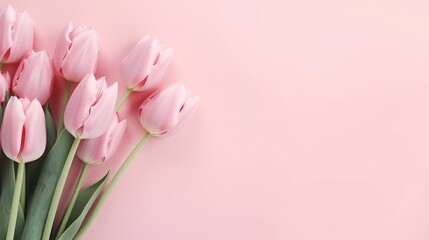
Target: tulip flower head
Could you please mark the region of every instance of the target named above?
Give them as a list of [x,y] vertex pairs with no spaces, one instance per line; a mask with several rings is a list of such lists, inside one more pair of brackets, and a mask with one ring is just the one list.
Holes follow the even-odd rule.
[[125,120],[119,122],[117,113],[112,118],[110,125],[107,130],[104,134],[96,138],[90,139],[86,139],[82,140],[77,151],[76,155],[84,162],[91,165],[98,164],[102,163],[109,159],[116,151],[118,147],[126,128],[127,121]]
[[46,130],[44,113],[40,103],[37,99],[31,101],[28,99],[19,99],[13,95],[9,101],[5,109],[0,135],[2,148],[7,157],[18,162],[28,162],[36,160],[43,154],[46,146]]
[[10,83],[11,81],[10,76],[8,72],[4,73],[6,74],[0,74],[0,104],[4,102],[6,100],[6,96],[9,91],[10,93]]
[[111,119],[114,115],[114,108],[117,96],[117,82],[116,82],[108,88],[105,78],[103,77],[97,80],[91,72],[85,76],[75,89],[69,100],[65,109],[64,120],[65,128],[75,137],[83,139],[96,138],[103,134],[107,129],[111,123]]
[[0,63],[4,64],[7,63],[14,63],[18,62],[32,49],[33,45],[34,32],[33,25],[33,21],[30,16],[27,12],[20,12],[12,7],[11,5],[7,5],[0,13]]
[[190,92],[184,88],[184,86],[180,84],[175,84],[163,88],[159,90],[146,99],[139,108],[140,121],[144,129],[153,136],[162,136],[174,134],[183,124],[197,107],[199,100],[199,96],[192,96]]
[[84,78],[86,74],[91,73],[95,71],[98,59],[99,46],[96,34],[94,30],[85,26],[81,25],[74,27],[72,23],[69,23],[61,35],[58,41],[53,59],[54,61],[54,66],[57,73],[68,81],[78,82]]
[[12,92],[17,96],[21,98],[27,98],[31,100],[36,99],[43,105],[47,102],[51,94],[53,86],[53,69],[52,62],[48,55],[45,51],[41,51],[36,53],[34,52],[27,57],[22,60],[16,72],[15,76],[13,80],[12,88]]
[[158,86],[167,69],[168,66],[173,56],[173,49],[164,49],[162,42],[151,36],[147,36],[137,43],[137,44],[129,54],[123,61],[120,68],[121,73],[127,87],[133,91],[143,91]]

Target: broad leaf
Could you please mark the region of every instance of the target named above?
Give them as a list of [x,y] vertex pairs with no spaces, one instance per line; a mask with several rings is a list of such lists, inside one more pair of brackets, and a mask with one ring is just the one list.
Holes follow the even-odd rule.
[[45,223],[56,186],[58,180],[64,166],[67,156],[72,144],[74,137],[64,129],[59,136],[46,158],[32,198],[29,203],[26,220],[23,231],[21,240],[28,240],[41,239]]
[[14,163],[3,154],[2,153],[1,160],[1,164],[0,168],[1,170],[1,182],[0,209],[0,239],[5,239],[7,231],[13,196],[15,181],[15,176]]
[[82,224],[86,216],[99,195],[107,181],[110,171],[103,177],[103,178],[96,183],[82,190],[79,194],[77,198],[76,202],[69,219],[68,226],[64,232],[58,240],[72,240],[78,231]]
[[[5,239],[6,237],[9,220],[13,198],[13,196],[15,185],[15,175],[14,162],[6,157],[4,154],[1,154],[1,167],[0,165],[1,173],[1,187],[0,204],[0,239]],[[21,204],[18,209],[17,221],[15,231],[15,239],[19,239],[21,235],[25,219]]]

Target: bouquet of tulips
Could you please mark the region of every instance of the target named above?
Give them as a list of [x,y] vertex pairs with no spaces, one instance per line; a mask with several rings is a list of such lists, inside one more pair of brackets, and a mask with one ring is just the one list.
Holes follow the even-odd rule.
[[[152,136],[164,136],[173,134],[196,108],[199,98],[193,95],[180,84],[175,84],[159,87],[162,78],[172,58],[173,53],[172,49],[164,49],[161,42],[150,36],[143,38],[123,60],[119,70],[127,88],[117,102],[118,86],[116,82],[109,86],[104,76],[97,79],[94,75],[97,63],[99,48],[95,30],[84,26],[74,26],[71,22],[61,34],[52,59],[46,51],[33,52],[33,21],[27,12],[18,11],[9,5],[0,11],[0,57],[2,73],[0,77],[0,140],[2,153],[0,159],[0,240],[6,239],[39,240],[58,239],[62,240],[81,239],[97,215],[120,177],[148,139]],[[136,145],[114,176],[108,172],[96,183],[81,190],[88,167],[103,163],[111,157],[120,144],[127,124],[126,118],[117,114],[131,94],[142,91],[153,92],[135,111],[146,133]],[[59,217],[58,208],[69,171],[73,161],[83,161],[84,165],[81,170],[71,198],[63,215]],[[53,101],[50,96],[53,90],[58,91],[60,85],[65,85],[56,120],[52,117],[48,103]],[[54,219],[57,215],[61,220],[59,226],[54,226]]]

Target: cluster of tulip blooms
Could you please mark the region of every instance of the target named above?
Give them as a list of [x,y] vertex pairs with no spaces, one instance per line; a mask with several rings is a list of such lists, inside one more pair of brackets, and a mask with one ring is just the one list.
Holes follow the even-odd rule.
[[[174,133],[196,108],[199,98],[193,95],[180,84],[175,84],[159,87],[162,78],[172,58],[173,53],[172,49],[164,49],[161,42],[155,38],[148,36],[142,39],[122,61],[120,71],[127,88],[117,102],[118,83],[108,86],[104,77],[96,79],[93,73],[96,68],[99,50],[98,41],[94,30],[84,26],[74,26],[71,22],[61,34],[52,58],[45,51],[33,52],[33,22],[28,13],[19,11],[8,5],[0,13],[0,68],[4,73],[0,74],[1,163],[0,222],[0,239],[44,240],[53,239],[80,239],[93,221],[120,177],[148,139],[152,136],[166,136]],[[87,188],[81,189],[88,166],[102,163],[109,159],[119,146],[127,124],[126,119],[121,120],[117,112],[132,93],[153,89],[153,93],[135,110],[146,133],[136,145],[113,177],[108,173],[100,180]],[[69,171],[75,156],[84,163],[67,208],[58,227],[54,227],[54,220]],[[54,121],[48,105],[54,85],[62,81],[65,85],[62,103],[59,108],[59,121]],[[17,64],[16,72],[5,70],[4,66]]]

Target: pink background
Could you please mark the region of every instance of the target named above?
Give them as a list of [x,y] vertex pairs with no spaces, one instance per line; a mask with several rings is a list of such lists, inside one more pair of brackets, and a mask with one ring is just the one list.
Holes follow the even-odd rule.
[[[52,54],[59,33],[68,22],[83,23],[96,29],[102,47],[97,75],[106,75],[110,82],[120,79],[118,65],[137,41],[147,33],[154,34],[175,50],[175,57],[165,82],[181,81],[203,100],[189,125],[176,136],[150,141],[122,179],[86,239],[221,240],[245,239],[250,240],[353,240],[357,239],[429,240],[429,67],[429,5],[427,0],[302,1],[284,0],[211,0],[207,1],[131,0],[114,1],[98,0],[59,1],[55,0],[10,0],[15,7],[27,10],[36,22],[36,50],[45,49]],[[130,119],[124,143],[113,162],[91,169],[89,183],[95,181],[111,164],[115,170],[143,133],[134,110],[144,97],[136,94],[120,114]],[[1,8],[8,2],[1,0]]]

